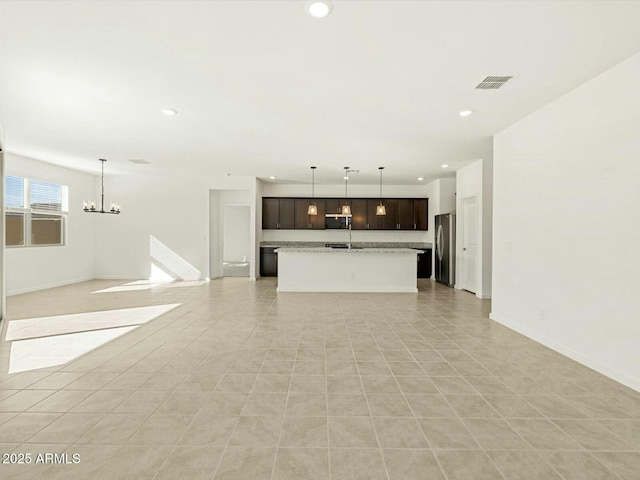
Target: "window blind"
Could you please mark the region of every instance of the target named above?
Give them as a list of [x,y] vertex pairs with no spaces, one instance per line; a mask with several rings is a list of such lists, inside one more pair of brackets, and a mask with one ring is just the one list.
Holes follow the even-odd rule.
[[25,179],[20,177],[12,176],[5,176],[5,208],[17,207],[20,208],[24,207],[24,189]]
[[62,185],[36,180],[30,180],[29,184],[30,190],[30,207],[35,210],[58,211],[62,211]]

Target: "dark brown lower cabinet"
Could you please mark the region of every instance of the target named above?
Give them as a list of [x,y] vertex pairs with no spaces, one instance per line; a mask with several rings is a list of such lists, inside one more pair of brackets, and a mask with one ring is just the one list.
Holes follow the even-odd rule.
[[278,247],[260,247],[260,277],[278,277],[277,260],[277,254],[275,251]]
[[432,249],[427,249],[422,253],[417,255],[417,263],[418,261],[417,270],[417,278],[431,278],[432,272]]

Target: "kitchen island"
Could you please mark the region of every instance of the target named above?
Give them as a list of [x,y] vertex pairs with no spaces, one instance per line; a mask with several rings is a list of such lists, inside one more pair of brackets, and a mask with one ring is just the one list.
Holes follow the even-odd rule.
[[351,249],[318,247],[314,248],[285,248],[277,248],[278,260],[278,292],[396,292],[417,293],[417,250],[406,248],[357,248]]

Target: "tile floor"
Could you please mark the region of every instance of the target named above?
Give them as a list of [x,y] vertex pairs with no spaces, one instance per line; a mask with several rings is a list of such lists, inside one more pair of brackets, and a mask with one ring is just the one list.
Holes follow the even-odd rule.
[[[56,326],[61,341],[82,342],[69,334],[87,328],[107,330],[127,324],[120,316],[110,325],[108,310],[181,304],[152,319],[130,320],[133,329],[64,364],[9,374],[12,365],[55,359],[38,347],[12,350],[11,341],[0,343],[0,450],[10,462],[30,452],[31,464],[0,464],[0,479],[179,479],[367,479],[452,479],[637,480],[640,476],[640,395],[487,319],[490,303],[421,279],[419,294],[275,294],[275,278],[251,283],[247,279],[229,278],[208,283],[157,285],[120,288],[117,281],[96,281],[8,298],[10,320],[101,311],[98,324],[67,317],[68,329]],[[67,452],[69,464],[36,463],[36,454]],[[23,329],[22,337],[38,333]],[[72,453],[81,457],[74,465]]]

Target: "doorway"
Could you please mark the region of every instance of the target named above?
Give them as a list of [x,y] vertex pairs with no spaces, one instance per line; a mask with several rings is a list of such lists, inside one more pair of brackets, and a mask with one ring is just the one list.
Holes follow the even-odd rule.
[[249,206],[241,205],[224,205],[223,216],[223,269],[222,273],[224,277],[250,277],[250,229],[251,219]]
[[476,294],[478,290],[478,266],[479,256],[478,233],[478,206],[477,195],[466,197],[462,199],[462,224],[460,258],[460,277],[461,281],[459,287]]

